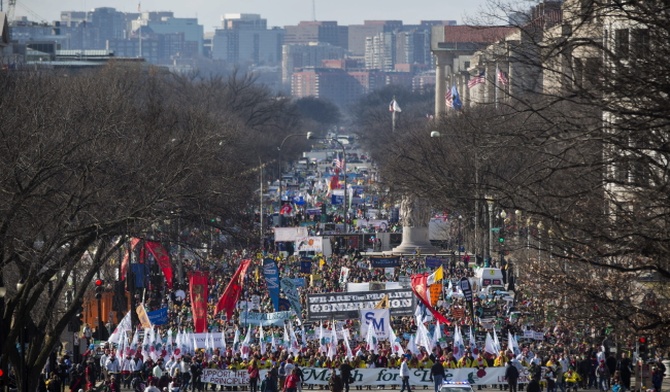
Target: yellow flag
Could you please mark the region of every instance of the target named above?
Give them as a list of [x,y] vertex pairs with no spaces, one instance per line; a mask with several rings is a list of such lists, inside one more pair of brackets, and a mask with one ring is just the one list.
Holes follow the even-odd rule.
[[437,282],[442,280],[444,276],[443,268],[441,265],[438,269],[427,277],[427,285],[431,285]]
[[443,280],[444,276],[443,266],[440,266],[435,272],[435,279],[436,281],[440,281]]
[[382,309],[389,308],[389,297],[387,293],[375,306],[375,309]]

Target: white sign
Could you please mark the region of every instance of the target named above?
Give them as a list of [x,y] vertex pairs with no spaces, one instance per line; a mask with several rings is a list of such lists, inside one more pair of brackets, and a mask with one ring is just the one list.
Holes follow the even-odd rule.
[[288,242],[295,241],[299,238],[308,236],[308,231],[306,227],[277,227],[273,229],[275,242]]
[[[445,369],[445,382],[468,382],[472,385],[486,385],[507,384],[504,378],[505,367],[486,367],[485,369],[469,368]],[[354,380],[353,385],[391,385],[400,386],[402,381],[399,375],[399,369],[383,368],[359,369],[352,369],[351,375]],[[246,370],[239,371],[215,369],[203,369],[202,382],[220,385],[233,386],[246,386],[249,382],[249,376]],[[306,367],[302,368],[305,384],[320,385],[327,385],[333,370],[331,369]],[[430,374],[430,368],[424,369],[410,369],[409,385],[414,386],[434,386]],[[528,371],[523,368],[517,382],[525,384],[529,382]],[[264,369],[260,371],[260,378],[264,379],[269,370]]]
[[361,309],[360,312],[361,336],[367,336],[369,326],[374,326],[376,336],[380,339],[389,339],[390,335],[390,309]]

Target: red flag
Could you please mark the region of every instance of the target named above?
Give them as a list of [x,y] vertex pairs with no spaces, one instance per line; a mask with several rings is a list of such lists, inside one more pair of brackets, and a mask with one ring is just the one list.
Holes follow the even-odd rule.
[[207,310],[208,288],[208,273],[204,272],[190,272],[189,277],[190,293],[193,317],[195,329],[195,333],[207,332]]
[[237,302],[242,292],[246,271],[251,263],[251,259],[244,259],[240,264],[237,270],[218,301],[216,308],[217,313],[224,310],[226,311],[227,320],[231,320]]
[[159,242],[155,241],[146,241],[145,246],[149,251],[157,262],[161,269],[166,279],[168,288],[172,289],[173,285],[173,273],[168,252],[166,250]]
[[[125,251],[125,255],[121,265],[121,273],[120,280],[123,281],[126,279],[128,267],[129,265],[129,253]],[[136,238],[131,238],[130,243],[131,248],[130,252],[132,253],[139,242],[140,240]]]
[[451,325],[450,321],[443,315],[438,312],[431,306],[430,301],[427,295],[427,274],[415,274],[411,276],[411,287],[413,291],[418,298],[425,307],[431,312],[435,319],[444,324]]

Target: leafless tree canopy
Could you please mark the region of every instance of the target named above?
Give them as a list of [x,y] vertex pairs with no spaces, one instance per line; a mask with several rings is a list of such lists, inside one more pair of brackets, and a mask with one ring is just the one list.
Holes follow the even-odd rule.
[[[253,78],[236,75],[227,80],[192,81],[150,68],[110,65],[101,70],[76,73],[40,72],[0,74],[0,111],[2,120],[0,154],[0,283],[7,288],[4,311],[0,319],[0,355],[19,369],[21,362],[14,345],[22,329],[28,329],[30,343],[24,366],[31,371],[29,380],[35,380],[69,320],[73,317],[94,274],[105,264],[129,236],[144,236],[154,224],[179,217],[185,224],[210,221],[215,216],[222,230],[236,228],[233,234],[243,236],[253,229],[247,208],[259,181],[257,165],[276,159],[276,144],[299,124],[288,101],[274,96],[254,83]],[[73,275],[76,279],[76,292],[67,307],[62,306],[65,291],[71,289]],[[24,284],[20,291],[15,287],[18,281]]]

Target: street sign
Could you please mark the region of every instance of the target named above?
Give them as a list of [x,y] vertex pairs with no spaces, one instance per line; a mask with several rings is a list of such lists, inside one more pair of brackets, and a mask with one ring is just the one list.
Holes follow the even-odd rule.
[[493,232],[499,232],[501,228],[499,227],[492,227],[491,230]]

